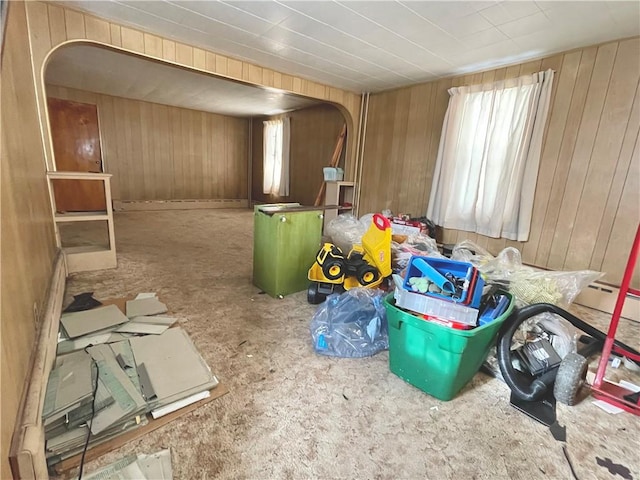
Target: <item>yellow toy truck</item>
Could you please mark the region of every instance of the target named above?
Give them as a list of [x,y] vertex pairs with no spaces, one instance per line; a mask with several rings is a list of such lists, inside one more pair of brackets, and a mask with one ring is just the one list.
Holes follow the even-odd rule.
[[382,215],[374,214],[372,224],[362,238],[362,246],[355,244],[346,257],[342,250],[332,243],[325,243],[318,253],[315,261],[308,273],[308,278],[311,282],[307,292],[307,299],[310,304],[318,304],[325,300],[330,293],[340,293],[355,287],[364,287],[373,288],[381,284],[383,280],[391,274],[391,226],[389,220]]

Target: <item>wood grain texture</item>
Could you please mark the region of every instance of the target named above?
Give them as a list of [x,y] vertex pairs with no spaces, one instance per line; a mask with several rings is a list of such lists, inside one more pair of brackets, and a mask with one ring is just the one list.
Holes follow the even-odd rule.
[[[194,68],[235,80],[248,82],[335,103],[344,113],[349,133],[357,131],[356,123],[359,116],[360,94],[339,89],[275,71],[263,65],[257,65],[176,42],[167,38],[161,38],[161,53],[156,39],[148,41],[145,35],[153,34],[105,20],[67,7],[53,6],[42,2],[30,1],[26,7],[29,24],[39,28],[29,30],[32,43],[33,66],[36,73],[36,92],[42,127],[42,137],[48,169],[54,169],[50,138],[46,123],[46,112],[44,87],[41,83],[40,72],[44,65],[46,55],[65,41],[72,40],[89,40],[117,48],[123,48],[144,55],[148,55],[189,68]],[[355,140],[351,134],[347,140],[345,167],[347,177],[352,177],[355,173]],[[62,13],[64,24],[60,23]]]
[[1,447],[0,478],[12,478],[8,460],[8,451],[25,382],[36,331],[51,275],[55,251],[54,229],[44,172],[44,160],[42,144],[34,140],[40,136],[26,19],[24,3],[11,1],[8,11],[2,60],[2,81],[1,85],[2,107],[1,114],[2,134],[0,176],[2,241],[0,246],[1,306],[2,327],[1,344]]
[[[48,105],[50,116],[52,138],[57,166],[60,171],[85,172],[102,172],[100,137],[96,105],[52,98],[48,98]],[[102,183],[77,180],[60,180],[53,183],[56,210],[60,212],[106,210],[104,187]]]
[[[640,214],[640,194],[638,190],[637,140],[640,129],[639,81],[640,77],[640,37],[570,51],[518,65],[403,88],[371,96],[364,153],[360,214],[391,208],[395,212],[423,215],[427,207],[443,122],[449,98],[447,91],[451,86],[511,78],[549,68],[556,71],[547,127],[545,131],[529,241],[517,242],[490,238],[470,232],[442,229],[440,240],[451,244],[468,238],[495,254],[508,245],[521,250],[525,262],[543,267],[568,270],[589,269],[605,271],[605,281],[619,285]],[[639,287],[637,274],[634,286]]]
[[138,200],[227,199],[247,199],[247,192],[249,120],[116,97],[55,86],[47,86],[49,97],[88,103],[97,105],[101,132],[104,166],[104,172],[112,174],[113,198],[121,201]]
[[[322,105],[289,113],[291,117],[290,181],[290,194],[287,198],[263,194],[262,190],[263,180],[263,118],[257,118],[253,120],[252,133],[252,201],[273,203],[282,202],[298,202],[304,205],[313,205],[315,198],[324,178],[322,168],[329,165],[336,144],[336,140],[344,123],[344,118],[340,111],[331,105]],[[338,165],[344,167],[344,155]]]

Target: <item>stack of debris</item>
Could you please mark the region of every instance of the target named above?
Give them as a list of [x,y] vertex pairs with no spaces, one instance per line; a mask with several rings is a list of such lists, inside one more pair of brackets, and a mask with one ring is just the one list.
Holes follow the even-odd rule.
[[148,413],[155,419],[209,397],[212,389],[218,385],[218,381],[184,330],[176,326],[176,318],[161,316],[168,308],[153,294],[141,294],[135,299],[127,301],[120,307],[115,304],[62,314],[56,361],[49,377],[42,415],[45,432],[47,462],[51,466],[80,453],[86,448],[100,444],[149,422]]

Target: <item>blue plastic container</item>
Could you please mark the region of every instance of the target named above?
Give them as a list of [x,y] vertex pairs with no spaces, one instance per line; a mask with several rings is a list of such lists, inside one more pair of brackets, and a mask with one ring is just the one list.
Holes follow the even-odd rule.
[[474,308],[478,308],[480,304],[484,282],[476,268],[472,264],[443,258],[419,256],[413,256],[408,265],[403,287],[409,291],[413,291],[410,279],[415,277],[426,278],[437,285],[445,292],[451,292],[455,290],[453,284],[444,276],[451,273],[454,277],[465,279],[465,287],[459,298],[441,293],[429,292],[421,294],[444,300],[462,304]]

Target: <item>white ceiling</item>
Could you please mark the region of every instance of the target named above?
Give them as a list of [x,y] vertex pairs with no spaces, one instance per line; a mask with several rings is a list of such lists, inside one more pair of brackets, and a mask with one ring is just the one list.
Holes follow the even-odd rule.
[[628,1],[363,1],[170,1],[78,0],[63,3],[121,23],[287,73],[349,90],[373,92],[458,74],[494,68],[570,49],[640,34],[640,1]]
[[46,83],[122,97],[234,116],[275,115],[283,112],[307,107],[320,103],[315,100],[283,93],[272,89],[258,88],[161,63],[107,49],[83,45],[72,45],[63,48],[54,53],[45,73]]

